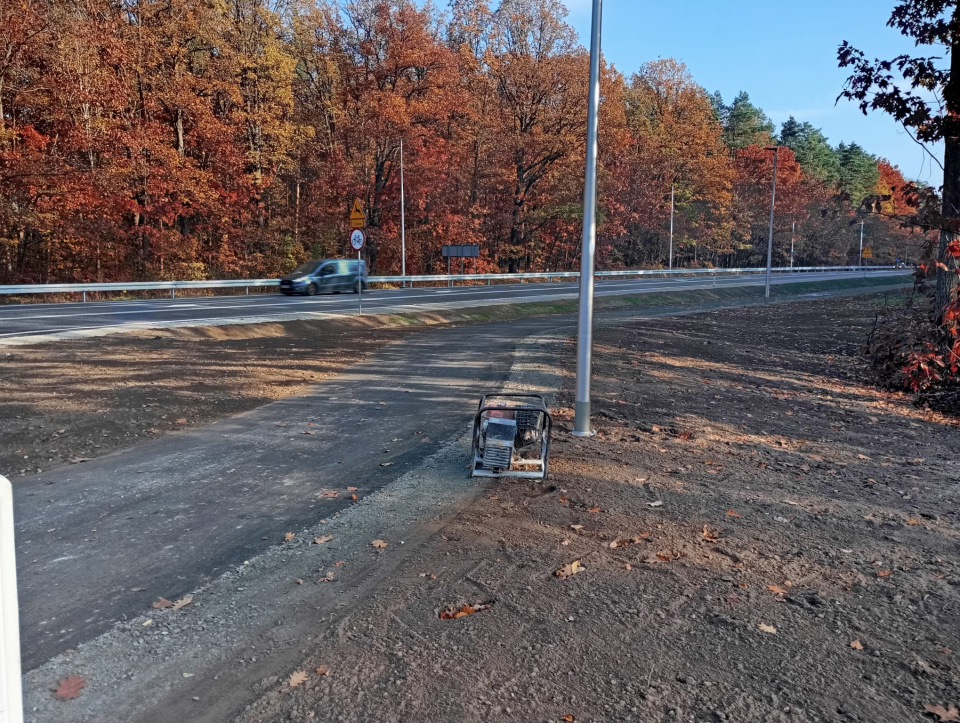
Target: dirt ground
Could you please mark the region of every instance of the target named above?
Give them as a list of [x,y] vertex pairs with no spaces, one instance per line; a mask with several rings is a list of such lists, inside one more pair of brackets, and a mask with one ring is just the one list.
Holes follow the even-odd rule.
[[91,459],[162,435],[200,426],[293,395],[363,359],[365,355],[410,331],[403,327],[372,326],[367,328],[323,321],[163,330],[0,350],[0,474],[15,478]]
[[[301,645],[300,662],[287,677],[263,680],[259,700],[239,716],[242,723],[274,721],[888,721],[959,720],[960,568],[957,421],[915,409],[907,397],[875,390],[858,353],[879,298],[863,297],[750,308],[636,322],[598,331],[595,358],[596,438],[569,437],[572,376],[556,406],[557,429],[548,484],[497,482],[416,550],[370,550],[370,556],[405,555],[372,593],[342,603],[337,622]],[[441,610],[488,604],[489,608],[455,620],[440,620]],[[554,573],[577,561],[583,569],[563,580]],[[573,345],[566,347],[563,369],[573,369]]]

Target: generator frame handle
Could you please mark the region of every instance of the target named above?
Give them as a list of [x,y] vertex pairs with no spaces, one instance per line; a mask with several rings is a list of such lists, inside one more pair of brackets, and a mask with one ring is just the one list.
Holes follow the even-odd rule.
[[538,401],[539,405],[536,409],[545,413],[550,416],[544,397],[542,395],[536,394],[505,393],[503,394],[496,394],[484,395],[480,398],[479,407],[480,411],[486,411],[492,409],[500,409],[503,407],[492,407],[487,405],[487,399],[533,399]]

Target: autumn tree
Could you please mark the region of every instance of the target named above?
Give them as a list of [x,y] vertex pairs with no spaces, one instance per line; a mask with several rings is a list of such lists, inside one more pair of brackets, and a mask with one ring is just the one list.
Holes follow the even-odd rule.
[[[899,0],[886,23],[915,41],[917,46],[947,48],[947,58],[938,55],[918,56],[902,54],[891,59],[869,60],[864,52],[845,42],[838,48],[840,67],[851,68],[851,75],[841,96],[857,102],[865,114],[872,110],[879,110],[890,115],[924,146],[945,173],[942,192],[941,218],[934,222],[940,233],[935,262],[937,270],[936,308],[939,320],[957,295],[957,261],[960,251],[956,235],[960,228],[960,6],[954,0]],[[934,156],[929,145],[939,141],[944,142],[944,163]]]

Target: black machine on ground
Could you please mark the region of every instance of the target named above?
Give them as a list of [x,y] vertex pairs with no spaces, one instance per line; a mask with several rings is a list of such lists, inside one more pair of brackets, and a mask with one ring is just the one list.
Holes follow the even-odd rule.
[[552,426],[552,418],[542,396],[529,394],[500,394],[481,397],[474,423],[471,470],[471,477],[509,477],[529,479],[545,479],[548,473],[550,437]]

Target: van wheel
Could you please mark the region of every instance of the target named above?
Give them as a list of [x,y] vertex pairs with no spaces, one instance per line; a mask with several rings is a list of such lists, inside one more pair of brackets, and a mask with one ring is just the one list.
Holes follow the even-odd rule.
[[355,283],[353,289],[353,293],[357,294],[360,293],[360,286],[359,282]]
[[318,290],[316,283],[310,283],[306,289],[306,295],[313,296],[317,294]]

